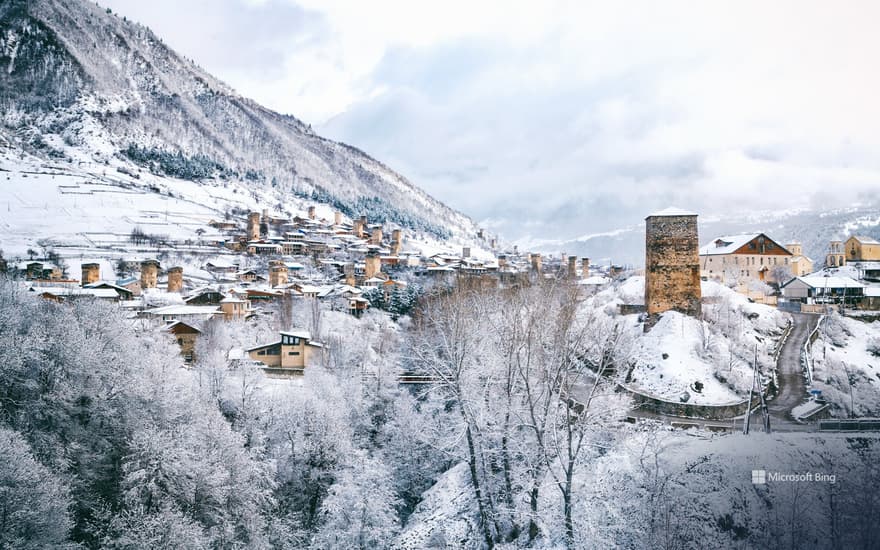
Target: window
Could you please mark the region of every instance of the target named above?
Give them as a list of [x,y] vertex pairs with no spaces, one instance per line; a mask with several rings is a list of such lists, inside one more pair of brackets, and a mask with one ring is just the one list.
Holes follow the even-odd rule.
[[178,338],[177,341],[178,345],[183,345],[183,340],[182,338]]
[[259,351],[258,352],[258,356],[264,356],[266,355],[266,351],[265,350],[261,350]]
[[296,351],[291,351],[287,353],[289,354],[287,355],[292,356],[299,356],[300,354],[300,352]]

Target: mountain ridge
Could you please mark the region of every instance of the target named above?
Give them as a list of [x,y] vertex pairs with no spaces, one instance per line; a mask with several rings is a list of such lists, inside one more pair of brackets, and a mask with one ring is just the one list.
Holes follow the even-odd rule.
[[[113,167],[136,167],[177,177],[182,174],[163,172],[162,158],[176,155],[182,164],[193,163],[203,177],[235,178],[275,191],[280,201],[292,195],[332,202],[348,215],[366,214],[378,221],[389,221],[443,238],[475,239],[477,229],[472,220],[435,199],[381,162],[356,147],[321,137],[295,116],[277,113],[240,94],[164,44],[151,30],[85,1],[12,0],[0,7],[0,104],[3,108],[1,133],[5,139],[45,159],[80,161],[71,149]],[[138,160],[125,152],[139,149],[148,153]],[[380,212],[362,212],[365,204]]]

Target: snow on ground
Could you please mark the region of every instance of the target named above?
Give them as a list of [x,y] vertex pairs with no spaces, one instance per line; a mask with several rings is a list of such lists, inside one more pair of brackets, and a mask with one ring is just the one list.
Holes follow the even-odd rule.
[[834,404],[832,415],[846,417],[851,411],[857,416],[880,416],[880,321],[866,322],[834,314],[824,320],[812,349],[814,362],[813,387],[822,391],[824,397]]
[[[622,424],[614,442],[578,466],[573,484],[575,488],[573,515],[577,548],[826,548],[835,524],[841,548],[872,541],[877,518],[864,510],[876,498],[862,488],[877,486],[876,460],[880,459],[880,440],[877,435],[861,434],[856,438],[846,434],[764,433],[718,435],[700,431],[682,431],[649,424],[629,427]],[[477,513],[466,464],[460,463],[443,474],[432,488],[424,493],[422,502],[407,521],[393,548],[480,548],[480,533],[475,524]],[[541,538],[532,547],[564,548],[559,494],[549,479],[541,491]],[[522,539],[510,544],[499,544],[499,548],[521,547]]]
[[[153,175],[114,157],[106,164],[82,159],[78,164],[50,164],[15,150],[0,147],[0,247],[7,259],[25,258],[28,249],[38,249],[37,241],[47,238],[64,258],[99,252],[108,256],[114,251],[137,249],[127,240],[133,228],[138,227],[148,234],[165,236],[177,242],[189,241],[196,243],[224,237],[206,224],[211,220],[222,220],[229,210],[269,211],[270,215],[306,217],[309,206],[316,206],[319,218],[333,220],[333,209],[329,206],[239,181],[208,180],[197,182]],[[454,242],[444,243],[426,235],[415,235],[407,231],[406,249],[417,249],[427,255],[441,252],[460,253],[464,240],[457,238]],[[479,242],[470,242],[472,255],[487,260],[495,256]]]
[[396,550],[413,550],[427,548],[482,548],[476,503],[471,485],[470,474],[466,463],[462,462],[445,472],[431,488],[422,495],[422,499],[414,512],[408,519],[406,526],[393,545]]
[[[753,377],[752,365],[756,345],[761,369],[767,376],[775,366],[774,354],[788,317],[774,308],[749,302],[747,298],[720,284],[710,281],[702,283],[703,305],[703,321],[672,311],[666,312],[649,332],[645,333],[637,315],[620,316],[631,337],[632,345],[628,388],[667,400],[679,402],[687,392],[687,403],[705,405],[724,405],[742,402],[747,396]],[[587,300],[588,307],[596,307],[609,316],[618,316],[618,304],[644,304],[644,277],[632,277],[616,284]],[[702,385],[698,392],[697,382]]]

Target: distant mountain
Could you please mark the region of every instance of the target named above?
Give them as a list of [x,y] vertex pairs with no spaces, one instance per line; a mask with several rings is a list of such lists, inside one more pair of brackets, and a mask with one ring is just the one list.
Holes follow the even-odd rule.
[[326,203],[351,216],[367,213],[373,221],[390,221],[443,240],[453,237],[463,241],[475,238],[476,228],[469,218],[437,201],[386,166],[354,147],[322,138],[294,116],[279,114],[237,94],[234,90],[169,48],[151,30],[83,0],[2,0],[0,6],[0,142],[58,165],[99,162],[123,172],[137,170],[192,181],[237,181],[276,197],[280,205],[292,197]]
[[[755,232],[764,232],[781,244],[799,240],[803,245],[804,253],[813,259],[816,267],[820,267],[824,261],[829,241],[835,238],[844,240],[851,235],[863,235],[880,239],[880,206],[861,205],[850,208],[824,211],[818,210],[768,211],[764,212],[732,213],[723,217],[705,217],[699,218],[699,229],[700,243],[704,244],[719,236]],[[550,253],[563,252],[567,255],[586,256],[599,263],[613,263],[644,266],[644,224],[572,239],[548,240],[522,240],[518,243],[522,249],[532,248]]]

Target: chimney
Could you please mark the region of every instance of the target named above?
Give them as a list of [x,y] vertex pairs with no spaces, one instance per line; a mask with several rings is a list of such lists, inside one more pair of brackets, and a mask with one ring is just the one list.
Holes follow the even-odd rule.
[[338,226],[342,224],[342,213],[339,211],[335,211],[334,214],[334,223],[337,227]]
[[382,229],[381,227],[373,227],[371,234],[371,244],[376,245],[381,245],[383,236]]
[[144,260],[141,264],[141,289],[143,290],[157,287],[159,262],[155,260]]
[[582,278],[587,279],[590,275],[590,260],[588,257],[584,257],[581,261],[582,261]]
[[81,285],[84,286],[97,282],[100,278],[100,264],[96,263],[86,263],[81,265],[82,272]]
[[309,206],[308,209],[308,217],[311,221],[316,219],[316,207],[314,206]]
[[178,293],[182,291],[183,287],[183,267],[170,267],[167,272],[168,279],[167,286],[167,290],[169,293],[173,292]]
[[252,212],[248,214],[247,235],[247,240],[251,241],[260,240],[260,214],[257,212]]
[[469,258],[471,255],[471,251],[470,247],[464,246],[462,249],[462,258]]
[[568,256],[568,274],[569,278],[574,279],[577,277],[577,256]]

